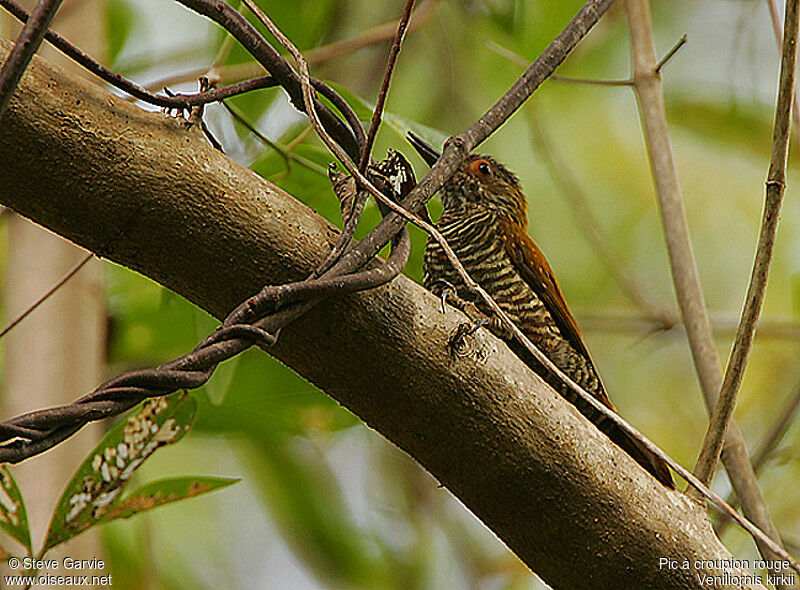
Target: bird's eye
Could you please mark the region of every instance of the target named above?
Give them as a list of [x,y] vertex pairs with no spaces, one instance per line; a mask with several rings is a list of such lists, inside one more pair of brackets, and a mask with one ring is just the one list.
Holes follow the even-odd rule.
[[473,170],[482,176],[487,176],[491,175],[492,171],[491,165],[485,160],[477,160],[473,165]]

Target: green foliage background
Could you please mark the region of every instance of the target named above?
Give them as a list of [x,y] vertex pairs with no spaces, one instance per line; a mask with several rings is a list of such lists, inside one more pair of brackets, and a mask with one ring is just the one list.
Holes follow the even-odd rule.
[[[142,482],[172,474],[197,473],[243,477],[244,482],[224,491],[105,527],[105,538],[117,588],[514,588],[544,587],[495,538],[413,462],[316,389],[266,355],[251,351],[223,366],[197,397],[200,405],[196,428],[184,443],[156,457],[142,469]],[[616,316],[641,316],[641,309],[626,297],[590,243],[534,139],[531,125],[538,125],[565,174],[584,192],[600,227],[655,307],[676,311],[659,217],[632,89],[547,82],[527,105],[482,147],[518,172],[528,195],[533,236],[547,254],[619,411],[684,465],[693,464],[707,421],[684,332],[619,329]],[[663,54],[686,32],[690,41],[663,70],[673,140],[698,262],[710,311],[720,326],[737,317],[744,295],[757,234],[769,151],[778,56],[764,3],[758,0],[654,2],[657,47]],[[386,106],[398,125],[425,125],[449,135],[468,126],[511,84],[522,68],[487,45],[490,41],[532,61],[583,4],[574,0],[441,0],[423,25],[408,36]],[[211,24],[167,2],[106,0],[111,56],[114,68],[141,82],[211,64],[224,38]],[[110,354],[112,372],[159,363],[188,351],[216,322],[177,296],[125,269],[107,265],[108,302],[114,325]],[[349,37],[400,15],[401,0],[260,0],[259,4],[303,51]],[[759,337],[743,384],[737,415],[751,449],[755,448],[800,380],[797,333],[791,338]],[[326,178],[262,145],[219,108],[209,108],[207,121],[231,154],[339,225],[338,209]],[[800,311],[800,210],[794,141],[789,184],[764,312],[767,321],[796,322]],[[588,78],[627,78],[630,60],[623,3],[619,3],[565,63],[559,73]],[[800,537],[800,507],[795,490],[800,480],[800,432],[793,426],[760,475],[768,503],[789,544]],[[325,167],[331,159],[287,105],[279,90],[265,90],[230,101],[273,140],[285,145],[299,139],[293,153]],[[388,47],[382,43],[313,67],[313,75],[337,83],[365,102],[374,101]],[[427,169],[392,127],[384,125],[377,142],[377,156],[392,146],[410,156],[420,176]],[[740,557],[754,556],[750,539],[731,528],[724,539]],[[414,252],[406,273],[419,281],[424,236],[414,231]],[[732,338],[722,329],[716,343],[725,360]],[[248,58],[235,44],[225,62],[238,65]],[[379,217],[370,207],[360,231],[365,232]],[[716,483],[717,490],[728,490],[724,475]]]

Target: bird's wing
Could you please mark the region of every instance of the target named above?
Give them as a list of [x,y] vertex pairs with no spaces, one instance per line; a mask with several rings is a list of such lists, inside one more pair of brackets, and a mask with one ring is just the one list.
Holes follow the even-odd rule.
[[562,335],[576,351],[586,358],[593,365],[588,351],[581,337],[576,323],[568,308],[551,268],[544,255],[527,234],[522,231],[509,231],[508,235],[515,236],[511,239],[506,241],[506,250],[520,275],[544,304]]
[[[582,340],[575,321],[568,309],[566,303],[551,269],[544,255],[526,233],[517,228],[507,234],[514,237],[506,242],[506,250],[519,273],[547,308],[561,333],[578,353],[584,356],[592,367],[594,367],[586,347]],[[586,403],[573,402],[581,412],[612,440],[669,489],[675,489],[673,480],[666,463],[615,422],[598,417],[595,410],[586,408]],[[596,398],[613,410],[614,408],[601,386],[600,391],[594,393]]]

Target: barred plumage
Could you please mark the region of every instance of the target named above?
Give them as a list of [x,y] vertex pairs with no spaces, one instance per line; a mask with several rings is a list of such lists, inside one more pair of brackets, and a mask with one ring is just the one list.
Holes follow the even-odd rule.
[[[527,203],[516,177],[499,163],[487,156],[471,155],[440,192],[445,211],[436,225],[472,278],[485,289],[521,330],[554,364],[584,389],[608,407],[613,408],[545,257],[527,234]],[[506,341],[512,350],[547,381],[614,442],[668,488],[675,487],[665,463],[543,368],[529,352],[492,323],[493,331]],[[459,298],[474,302],[478,309],[489,317],[493,315],[485,304],[471,295],[436,241],[429,238],[424,257],[424,285],[436,293],[451,285]],[[411,142],[432,165],[439,156],[434,150],[414,137]]]

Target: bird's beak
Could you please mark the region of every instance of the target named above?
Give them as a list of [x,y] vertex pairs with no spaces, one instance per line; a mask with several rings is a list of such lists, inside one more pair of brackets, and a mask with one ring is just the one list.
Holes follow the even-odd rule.
[[407,139],[429,166],[433,166],[441,156],[439,152],[429,144],[412,132],[407,132]]

